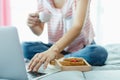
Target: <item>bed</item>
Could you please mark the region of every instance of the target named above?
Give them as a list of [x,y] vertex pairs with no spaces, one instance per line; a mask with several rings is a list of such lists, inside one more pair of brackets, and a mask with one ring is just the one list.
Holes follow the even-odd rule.
[[108,52],[108,57],[106,63],[106,65],[99,67],[100,66],[93,67],[93,70],[120,70],[120,44],[112,44],[104,46],[107,50]]
[[43,79],[36,79],[39,80],[68,80],[66,79],[73,80],[120,80],[120,75],[119,77],[120,73],[120,44],[110,44],[105,46],[103,46],[107,49],[108,53],[108,57],[105,65],[103,66],[92,66],[92,70],[87,72],[73,71],[64,71],[55,73],[42,78]]

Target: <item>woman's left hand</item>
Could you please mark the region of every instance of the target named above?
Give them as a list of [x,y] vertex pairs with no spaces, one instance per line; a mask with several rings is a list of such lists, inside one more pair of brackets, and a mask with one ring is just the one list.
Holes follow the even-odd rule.
[[28,66],[28,70],[35,72],[37,72],[41,65],[44,64],[44,69],[46,69],[48,64],[51,60],[55,59],[58,53],[52,50],[48,50],[41,53],[38,53],[33,57]]

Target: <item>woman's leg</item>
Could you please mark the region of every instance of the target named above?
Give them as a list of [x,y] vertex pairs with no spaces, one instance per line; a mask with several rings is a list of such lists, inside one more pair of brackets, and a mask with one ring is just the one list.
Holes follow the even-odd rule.
[[41,42],[23,42],[22,45],[22,47],[24,55],[25,58],[30,60],[36,53],[39,53],[47,50],[52,44],[45,44]]
[[81,57],[85,59],[88,63],[94,66],[99,66],[104,65],[105,62],[107,58],[108,54],[106,50],[102,47],[95,44],[91,45],[89,45],[84,48],[80,50],[69,54],[64,56],[65,57]]

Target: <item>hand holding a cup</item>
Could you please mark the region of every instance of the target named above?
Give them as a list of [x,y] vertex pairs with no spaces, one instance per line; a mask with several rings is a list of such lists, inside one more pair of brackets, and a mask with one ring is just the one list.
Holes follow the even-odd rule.
[[30,27],[34,27],[38,26],[41,22],[39,19],[39,14],[37,13],[30,13],[27,20],[27,25]]
[[39,20],[42,22],[49,22],[51,17],[51,14],[46,12],[40,12],[39,15]]

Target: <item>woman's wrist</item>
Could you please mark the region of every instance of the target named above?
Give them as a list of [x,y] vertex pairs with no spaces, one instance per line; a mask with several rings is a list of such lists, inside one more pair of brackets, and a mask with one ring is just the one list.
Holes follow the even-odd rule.
[[52,47],[48,49],[51,50],[54,52],[59,53],[59,49],[55,47],[54,48]]
[[53,53],[51,54],[55,54],[54,60],[55,59],[59,59],[63,57],[64,57],[64,55],[60,53],[58,49],[56,48],[52,49],[54,48],[48,50],[51,52]]
[[59,46],[54,45],[50,48],[48,49],[53,52],[56,56],[55,57],[57,57],[57,55],[61,54],[60,53],[60,51],[58,47]]

